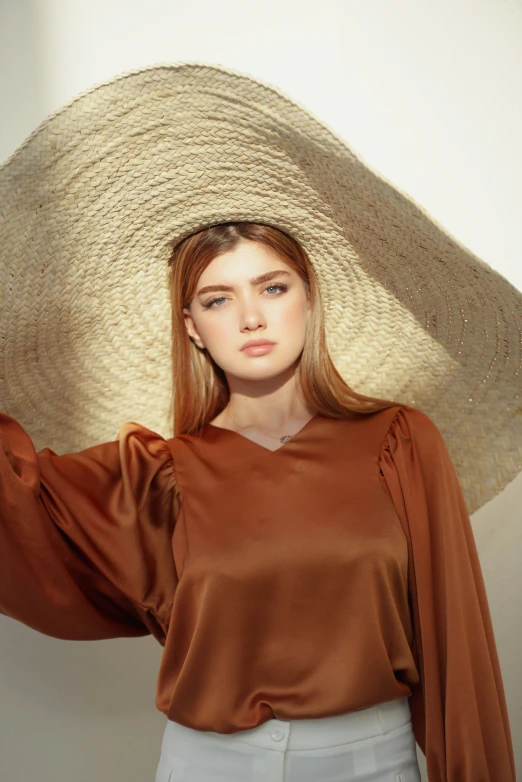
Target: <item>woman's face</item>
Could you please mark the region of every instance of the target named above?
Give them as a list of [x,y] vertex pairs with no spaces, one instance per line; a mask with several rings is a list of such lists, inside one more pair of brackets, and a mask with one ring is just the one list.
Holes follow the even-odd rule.
[[[297,274],[270,249],[256,242],[243,240],[236,248],[213,259],[200,276],[190,309],[184,308],[186,329],[199,347],[204,347],[229,378],[237,377],[243,380],[257,380],[274,378],[289,369],[299,358],[304,345],[309,305],[306,286]],[[241,349],[248,340],[270,339],[275,344],[262,355],[251,354]],[[252,282],[252,278],[271,273],[271,279]],[[216,286],[214,290],[203,290],[209,286]]]

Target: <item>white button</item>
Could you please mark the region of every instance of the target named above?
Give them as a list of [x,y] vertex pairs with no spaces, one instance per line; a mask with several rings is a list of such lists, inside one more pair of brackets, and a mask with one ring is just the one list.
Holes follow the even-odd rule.
[[279,741],[283,738],[285,734],[283,729],[278,727],[273,730],[273,731],[271,735],[272,737],[275,741]]

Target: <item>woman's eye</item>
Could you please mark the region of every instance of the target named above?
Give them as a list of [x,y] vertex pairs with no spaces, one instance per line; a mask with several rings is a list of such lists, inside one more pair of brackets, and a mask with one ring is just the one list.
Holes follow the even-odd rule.
[[[288,285],[280,284],[276,284],[268,286],[264,289],[266,291],[270,289],[276,289],[281,293],[287,290]],[[217,308],[212,305],[218,302],[226,299],[226,297],[216,297],[203,305],[204,308]]]
[[220,297],[213,299],[208,302],[204,303],[203,306],[205,308],[211,308],[214,303],[223,299],[225,297]]

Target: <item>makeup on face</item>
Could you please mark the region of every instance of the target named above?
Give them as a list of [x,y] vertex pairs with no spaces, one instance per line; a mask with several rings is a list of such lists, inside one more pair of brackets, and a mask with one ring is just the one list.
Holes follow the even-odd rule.
[[[287,277],[291,276],[290,272],[280,269],[276,269],[262,274],[256,277],[250,278],[249,283],[253,287],[263,284],[283,275]],[[234,290],[233,286],[222,284],[215,284],[202,287],[197,293],[199,297],[212,292],[231,292]],[[215,303],[227,297],[219,296],[206,301],[200,302],[205,309],[218,309],[223,306]],[[277,283],[272,285],[267,286],[264,290],[271,288],[279,290],[277,294],[267,294],[270,296],[277,296],[285,292],[289,286],[281,283]]]

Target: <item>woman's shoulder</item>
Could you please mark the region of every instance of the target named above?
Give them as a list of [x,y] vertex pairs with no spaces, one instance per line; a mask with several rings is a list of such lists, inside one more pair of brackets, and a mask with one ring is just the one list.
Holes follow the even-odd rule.
[[440,428],[431,416],[426,412],[410,405],[402,404],[395,408],[395,413],[392,418],[382,444],[381,455],[392,454],[402,454],[401,458],[411,463],[414,459],[421,462],[432,463],[437,458],[447,460],[449,455],[446,443]]
[[397,429],[402,429],[411,433],[419,432],[434,433],[439,432],[437,425],[431,416],[426,412],[416,407],[403,403],[388,408],[388,413],[390,428]]

